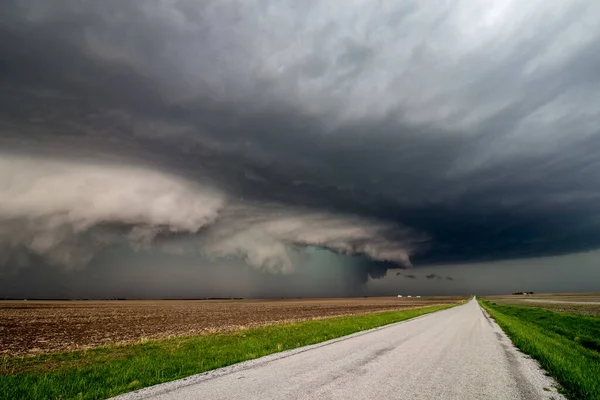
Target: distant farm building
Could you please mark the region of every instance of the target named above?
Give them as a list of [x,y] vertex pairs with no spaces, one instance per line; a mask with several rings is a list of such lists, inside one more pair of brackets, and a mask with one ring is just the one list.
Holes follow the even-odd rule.
[[403,297],[403,295],[399,295],[396,297],[401,298]]

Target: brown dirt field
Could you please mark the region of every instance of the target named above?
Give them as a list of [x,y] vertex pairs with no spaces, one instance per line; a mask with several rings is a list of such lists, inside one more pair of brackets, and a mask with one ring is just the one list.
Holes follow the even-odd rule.
[[596,293],[553,293],[551,294],[517,295],[493,296],[486,297],[486,299],[492,301],[503,304],[527,307],[536,307],[558,312],[566,312],[579,314],[600,316],[600,294]]
[[386,298],[327,299],[285,300],[182,300],[134,301],[0,301],[0,354],[10,356],[69,351],[111,344],[134,343],[143,340],[229,331],[270,324],[300,321],[318,318],[404,309],[457,302],[459,298],[443,297],[424,299]]

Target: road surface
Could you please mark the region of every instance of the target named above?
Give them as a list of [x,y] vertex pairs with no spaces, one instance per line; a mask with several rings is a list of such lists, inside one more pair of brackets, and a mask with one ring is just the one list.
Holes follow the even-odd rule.
[[120,396],[118,400],[149,399],[165,400],[208,399],[214,400],[223,399],[265,400],[272,399],[436,399],[562,399],[554,388],[555,383],[542,372],[534,361],[519,353],[497,325],[487,317],[474,299],[467,304],[414,319],[323,343],[269,356]]

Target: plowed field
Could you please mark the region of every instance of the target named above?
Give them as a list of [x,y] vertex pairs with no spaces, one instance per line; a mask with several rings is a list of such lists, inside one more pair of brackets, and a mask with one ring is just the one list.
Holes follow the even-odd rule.
[[270,324],[292,322],[327,317],[404,309],[457,302],[459,298],[410,299],[409,298],[382,298],[283,300],[224,300],[104,301],[8,301],[0,302],[0,353],[11,356],[75,350],[110,344],[134,343],[144,340],[228,331]]

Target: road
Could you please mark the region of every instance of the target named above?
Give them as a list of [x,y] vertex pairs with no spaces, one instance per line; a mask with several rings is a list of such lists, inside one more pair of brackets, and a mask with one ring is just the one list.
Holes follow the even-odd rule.
[[519,353],[497,325],[487,317],[474,299],[467,304],[407,321],[323,343],[265,357],[181,380],[120,396],[118,400],[149,399],[212,399],[261,399],[437,399],[558,399],[563,398],[554,389],[554,382],[543,373],[534,361]]

